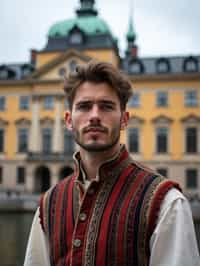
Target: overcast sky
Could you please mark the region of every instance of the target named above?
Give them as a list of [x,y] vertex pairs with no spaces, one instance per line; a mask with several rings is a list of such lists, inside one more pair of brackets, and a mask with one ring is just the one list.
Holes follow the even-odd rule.
[[[133,4],[133,19],[135,28],[137,35],[137,44],[139,48],[139,55],[144,56],[187,55],[194,54],[200,54],[200,0],[170,0],[166,1],[160,0],[96,0],[96,6],[99,12],[99,16],[107,22],[111,29],[114,35],[118,38],[120,50],[122,54],[126,46],[125,37],[127,31],[131,7],[131,1]],[[0,64],[6,63],[25,62],[29,60],[30,49],[34,49],[39,50],[43,49],[47,41],[47,34],[50,27],[55,22],[71,18],[75,16],[75,10],[79,5],[80,0],[0,0]]]

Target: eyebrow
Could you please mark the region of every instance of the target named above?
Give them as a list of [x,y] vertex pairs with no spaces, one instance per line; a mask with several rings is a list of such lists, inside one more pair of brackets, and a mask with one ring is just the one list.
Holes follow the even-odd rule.
[[115,105],[117,104],[113,101],[111,100],[107,100],[103,99],[101,100],[94,101],[92,100],[81,100],[75,104],[77,106],[81,104],[95,104],[93,103],[102,104],[109,104],[114,106]]

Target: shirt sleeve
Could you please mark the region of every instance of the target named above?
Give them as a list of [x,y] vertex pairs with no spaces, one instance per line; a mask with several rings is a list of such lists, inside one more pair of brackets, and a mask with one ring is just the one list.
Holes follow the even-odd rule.
[[191,210],[188,202],[186,198],[176,189],[172,189],[167,193],[163,202],[161,208],[158,220],[157,225],[151,237],[150,242],[150,250],[151,254],[150,259],[150,266],[200,266],[200,260],[192,216]]
[[50,266],[49,251],[49,249],[48,242],[44,233],[41,227],[39,217],[39,209],[37,209],[37,210],[34,217],[30,233],[28,243],[25,257],[24,266]]

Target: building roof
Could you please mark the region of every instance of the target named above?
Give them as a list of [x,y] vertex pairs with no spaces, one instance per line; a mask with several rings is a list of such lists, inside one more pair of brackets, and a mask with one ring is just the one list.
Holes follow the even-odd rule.
[[32,64],[28,63],[14,63],[12,64],[4,64],[0,65],[0,80],[21,80],[25,78],[31,74],[34,70],[34,66]]
[[98,13],[94,6],[95,2],[94,0],[80,0],[81,7],[75,11],[77,15],[73,18],[61,21],[56,23],[51,26],[48,32],[48,41],[46,46],[43,51],[49,51],[64,50],[68,48],[73,48],[75,47],[80,50],[81,49],[110,48],[114,49],[118,52],[117,42],[108,25],[103,19],[98,16]]
[[131,75],[137,74],[145,75],[166,74],[170,75],[170,74],[193,73],[195,73],[200,72],[200,57],[199,55],[195,56],[181,56],[149,57],[134,57],[130,55],[129,55],[122,59],[122,63],[121,68]]
[[104,20],[98,17],[94,16],[85,16],[83,17],[79,17],[62,21],[54,24],[55,25],[52,25],[48,33],[48,37],[64,37],[68,36],[73,28],[76,27],[80,29],[81,31],[87,35],[94,35],[107,34],[112,35],[108,25],[107,24]]

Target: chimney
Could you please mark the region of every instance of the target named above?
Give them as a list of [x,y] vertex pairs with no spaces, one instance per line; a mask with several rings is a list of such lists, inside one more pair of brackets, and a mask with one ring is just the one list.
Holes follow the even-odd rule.
[[33,49],[31,49],[31,63],[34,67],[36,63],[37,50]]
[[134,45],[130,48],[131,56],[133,57],[137,57],[138,55],[138,47],[135,45]]

